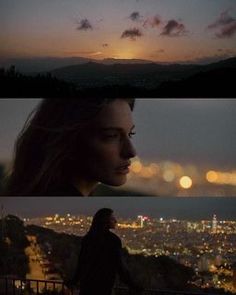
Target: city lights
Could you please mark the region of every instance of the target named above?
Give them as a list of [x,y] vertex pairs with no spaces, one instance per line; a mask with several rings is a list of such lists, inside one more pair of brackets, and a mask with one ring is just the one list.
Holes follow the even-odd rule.
[[[134,189],[146,194],[167,196],[172,195],[181,196],[185,196],[187,189],[189,197],[200,196],[204,195],[207,196],[232,196],[236,194],[236,189],[234,188],[236,185],[236,171],[226,172],[215,171],[215,170],[204,167],[197,166],[189,163],[185,165],[170,161],[161,161],[157,163],[153,162],[146,162],[137,157],[132,163],[130,168],[129,181],[123,186],[130,190]],[[219,191],[219,186],[221,187]]]
[[217,184],[226,185],[231,185],[236,186],[236,172],[219,172],[211,170],[206,173],[206,178],[208,182]]
[[207,172],[206,177],[207,181],[212,183],[216,182],[218,177],[216,172],[212,170],[211,170]]
[[192,179],[188,176],[184,176],[180,178],[179,182],[181,187],[185,189],[189,189],[192,185]]
[[[123,218],[118,218],[118,225],[115,231],[122,239],[124,245],[130,254],[140,254],[144,256],[155,256],[166,255],[180,263],[193,268],[200,279],[193,282],[192,283],[199,287],[204,288],[214,287],[215,288],[223,288],[227,291],[236,292],[236,287],[233,283],[235,271],[232,263],[235,258],[235,253],[236,221],[218,220],[215,214],[207,220],[192,221],[186,220],[180,220],[175,218],[167,219],[160,216],[153,218],[141,214],[136,217],[127,219]],[[62,216],[58,214],[55,220],[55,215],[33,219],[27,219],[26,224],[34,224],[48,228],[58,232],[80,236],[85,235],[89,230],[92,220],[92,216],[86,216],[66,215]],[[39,255],[43,265],[46,265],[52,253],[49,245],[46,257],[44,252]],[[31,237],[31,242],[36,244],[36,238]]]
[[137,174],[141,172],[142,168],[142,163],[140,161],[136,160],[137,161],[132,162],[131,167],[130,167],[132,172],[137,173]]
[[[169,160],[164,160],[156,161],[153,159],[149,161],[137,157],[132,160],[130,167],[130,172],[127,176],[128,180],[121,189],[133,192],[134,191],[143,194],[153,196],[186,196],[190,197],[209,196],[218,196],[222,197],[226,196],[236,196],[236,172],[235,168],[230,171],[224,171],[219,166],[218,169],[211,167],[207,164],[179,163]],[[119,193],[119,187],[116,192]],[[53,218],[57,218],[56,214]]]
[[175,179],[175,175],[173,171],[171,170],[166,170],[165,172],[164,170],[163,177],[166,182],[171,182]]

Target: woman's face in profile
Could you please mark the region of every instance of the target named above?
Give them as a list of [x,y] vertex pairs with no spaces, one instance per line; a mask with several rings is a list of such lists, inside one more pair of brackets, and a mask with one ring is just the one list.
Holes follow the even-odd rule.
[[123,184],[126,182],[127,174],[129,173],[130,159],[134,157],[136,153],[131,141],[134,130],[134,126],[132,118],[132,112],[127,101],[121,99],[117,99],[106,105],[92,121],[83,139],[84,144],[83,148],[82,163],[80,166],[81,175],[83,175],[87,180],[101,182],[108,185],[118,186]]
[[111,214],[110,219],[109,217],[108,225],[109,229],[115,229],[117,224],[117,221],[114,215],[115,214]]

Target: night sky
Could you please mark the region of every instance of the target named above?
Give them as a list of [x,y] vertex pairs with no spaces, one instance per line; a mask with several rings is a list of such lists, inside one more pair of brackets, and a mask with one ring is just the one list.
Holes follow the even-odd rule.
[[195,62],[212,61],[236,55],[236,5],[235,0],[167,0],[163,1],[151,0],[103,0],[97,1],[89,0],[85,1],[79,0],[43,0],[39,1],[25,0],[1,0],[0,7],[1,30],[0,35],[0,60],[15,57],[82,57],[100,59],[108,58],[137,59],[144,59],[162,62],[191,61]]
[[136,216],[141,214],[156,218],[172,218],[192,220],[198,220],[202,219],[211,220],[214,214],[216,214],[219,220],[236,220],[236,198],[223,197],[196,197],[192,198],[178,197],[96,197],[89,198],[73,197],[0,197],[0,205],[3,205],[3,214],[13,214],[22,218],[29,217],[33,217],[46,216],[50,214],[65,214],[69,213],[74,214],[83,214],[92,216],[99,209],[105,207],[112,208],[117,216],[135,218]]
[[[170,160],[179,162],[181,164],[187,164],[204,165],[208,168],[214,169],[231,170],[235,170],[236,166],[236,159],[235,155],[236,145],[236,126],[235,122],[236,114],[236,100],[231,99],[137,99],[134,114],[134,120],[136,127],[136,134],[134,138],[134,144],[141,160],[152,161]],[[40,99],[0,99],[0,160],[12,159],[14,142],[26,119],[33,108],[39,103]]]

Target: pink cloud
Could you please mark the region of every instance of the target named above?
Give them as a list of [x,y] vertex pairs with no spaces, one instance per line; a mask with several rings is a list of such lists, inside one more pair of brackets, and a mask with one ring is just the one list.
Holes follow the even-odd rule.
[[230,16],[228,10],[221,13],[219,18],[207,27],[207,28],[212,30],[216,29],[215,36],[219,38],[228,38],[233,37],[236,32],[236,19]]
[[136,39],[141,37],[143,35],[140,29],[136,28],[131,28],[133,29],[128,29],[123,32],[121,36],[121,38],[128,38],[133,41],[136,41]]
[[187,31],[186,32],[185,26],[184,24],[177,21],[173,19],[171,20],[169,20],[167,24],[166,24],[161,33],[162,36],[177,37],[184,35]]

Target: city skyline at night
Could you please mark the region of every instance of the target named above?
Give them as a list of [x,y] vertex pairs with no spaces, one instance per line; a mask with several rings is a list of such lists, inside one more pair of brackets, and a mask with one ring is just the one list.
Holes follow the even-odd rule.
[[211,220],[214,214],[217,216],[218,220],[236,220],[236,198],[232,197],[195,197],[193,198],[185,197],[101,197],[83,198],[69,197],[10,197],[0,197],[0,205],[2,206],[4,215],[9,214],[17,215],[22,218],[30,218],[58,214],[88,215],[93,216],[97,210],[103,207],[107,207],[113,209],[115,214],[123,218],[133,218],[136,216],[141,215],[148,216],[152,218],[156,218],[188,220]]
[[[187,282],[193,286],[197,286],[200,290],[210,288],[222,289],[235,293],[235,282],[234,278],[235,268],[235,247],[234,245],[236,233],[236,220],[225,220],[219,219],[215,214],[210,218],[202,220],[181,220],[173,218],[163,218],[146,216],[140,215],[127,218],[121,217],[116,214],[117,222],[117,227],[111,230],[122,239],[122,247],[130,257],[139,257],[139,264],[141,265],[143,260],[150,259],[155,263],[160,259],[165,259],[166,263],[171,261],[178,264],[181,269],[182,276],[185,272],[184,267],[191,269],[194,276]],[[59,258],[58,245],[64,241],[80,239],[88,232],[92,222],[92,215],[82,214],[60,214],[56,213],[34,218],[25,218],[21,220],[14,216],[10,215],[6,216],[2,225],[6,224],[12,220],[21,224],[22,228],[26,234],[26,237],[29,242],[25,252],[29,259],[30,270],[27,274],[27,278],[35,279],[35,275],[42,280],[46,279],[63,280],[64,272],[60,270],[62,266],[64,271],[64,259]],[[151,288],[161,288],[154,280],[145,286]],[[178,267],[174,264],[174,268]]]

